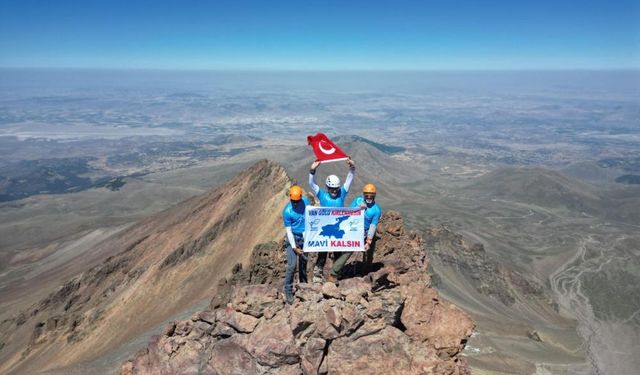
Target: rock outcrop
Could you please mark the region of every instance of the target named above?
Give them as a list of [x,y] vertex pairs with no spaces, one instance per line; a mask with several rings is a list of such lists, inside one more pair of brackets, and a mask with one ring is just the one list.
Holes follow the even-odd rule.
[[496,299],[506,306],[512,306],[519,298],[528,300],[537,299],[547,304],[554,303],[545,295],[543,286],[535,280],[526,276],[524,272],[516,271],[503,262],[499,261],[487,253],[481,243],[470,243],[464,240],[461,235],[450,230],[444,225],[428,228],[424,233],[424,239],[432,257],[433,264],[439,264],[456,269],[458,274],[469,279],[479,293]]
[[[339,284],[297,284],[294,305],[285,305],[281,294],[282,276],[275,271],[274,264],[284,269],[281,246],[274,244],[255,248],[250,269],[239,269],[226,283],[228,292],[215,297],[209,310],[196,313],[189,320],[173,322],[145,348],[121,366],[122,375],[147,374],[341,374],[356,372],[366,374],[468,374],[468,367],[459,355],[474,327],[473,321],[461,310],[440,298],[430,285],[431,281],[427,271],[428,263],[421,236],[416,232],[406,232],[399,213],[387,212],[380,222],[373,270],[367,275],[358,275],[359,263],[354,261]],[[252,280],[251,275],[263,275]]]

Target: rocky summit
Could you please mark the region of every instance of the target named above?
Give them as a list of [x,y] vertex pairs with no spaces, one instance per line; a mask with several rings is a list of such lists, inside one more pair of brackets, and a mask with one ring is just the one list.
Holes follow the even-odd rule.
[[344,276],[338,284],[298,284],[293,305],[285,304],[281,293],[284,256],[281,244],[256,245],[249,269],[236,268],[233,276],[222,283],[208,310],[196,313],[188,320],[172,322],[142,350],[121,366],[121,374],[336,374],[360,373],[365,374],[469,374],[469,368],[460,353],[474,328],[474,323],[468,315],[455,306],[441,299],[431,285],[423,239],[417,232],[405,230],[402,218],[398,212],[386,212],[380,222],[373,267],[370,273],[362,276],[359,255],[353,256]]

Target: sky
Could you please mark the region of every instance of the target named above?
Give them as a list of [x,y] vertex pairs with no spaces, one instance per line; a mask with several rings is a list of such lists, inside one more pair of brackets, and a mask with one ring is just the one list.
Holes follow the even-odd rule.
[[0,67],[41,68],[79,68],[259,70],[550,70],[560,69],[640,69],[640,1],[561,1],[427,1],[241,1],[64,1],[0,0]]

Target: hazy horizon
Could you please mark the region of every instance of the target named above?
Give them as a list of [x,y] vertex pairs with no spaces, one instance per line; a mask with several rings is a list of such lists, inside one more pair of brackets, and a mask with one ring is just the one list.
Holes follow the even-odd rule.
[[11,95],[7,90],[30,87],[35,90],[55,88],[76,88],[91,89],[95,84],[99,87],[130,87],[138,89],[146,87],[195,91],[222,88],[232,90],[272,90],[291,89],[314,90],[350,90],[377,91],[381,89],[402,92],[410,92],[427,89],[484,90],[522,93],[527,90],[573,90],[586,89],[614,91],[633,96],[640,94],[640,69],[572,70],[374,70],[334,70],[203,70],[64,68],[0,68],[0,88],[5,96]]

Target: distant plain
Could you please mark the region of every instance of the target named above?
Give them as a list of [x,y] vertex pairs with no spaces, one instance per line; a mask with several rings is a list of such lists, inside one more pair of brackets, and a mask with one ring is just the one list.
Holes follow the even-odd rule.
[[[465,353],[476,373],[631,373],[638,365],[640,348],[640,185],[615,181],[622,175],[640,176],[640,73],[632,71],[591,72],[263,73],[1,70],[0,75],[0,278],[0,319],[4,319],[49,293],[65,280],[99,261],[102,255],[90,253],[95,244],[140,219],[214,187],[262,157],[278,161],[306,189],[307,170],[313,158],[305,137],[320,131],[335,139],[357,161],[358,173],[351,197],[368,181],[379,185],[382,210],[400,210],[411,228],[424,231],[433,226],[446,225],[470,243],[481,243],[486,251],[485,267],[502,267],[541,287],[534,298],[513,282],[482,285],[471,274],[479,271],[448,262],[435,251],[430,255],[439,291],[473,315],[479,326]],[[321,167],[319,178],[333,171],[343,176],[347,169],[341,163]]]

